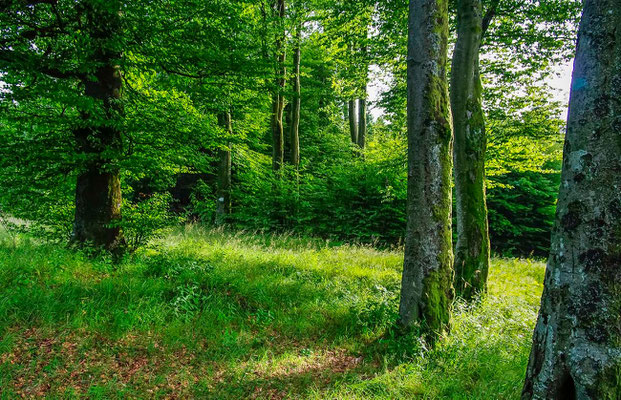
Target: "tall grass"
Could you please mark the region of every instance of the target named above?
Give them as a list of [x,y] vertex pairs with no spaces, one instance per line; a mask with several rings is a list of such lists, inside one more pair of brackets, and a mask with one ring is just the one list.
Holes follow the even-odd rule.
[[409,398],[518,399],[527,359],[543,278],[543,264],[534,261],[493,260],[489,293],[475,306],[456,304],[452,331],[431,350],[413,338],[395,338],[391,331],[397,314],[402,254],[398,251],[380,251],[365,246],[334,246],[326,241],[251,233],[230,233],[191,227],[175,231],[118,264],[104,257],[91,258],[82,253],[19,236],[14,244],[6,239],[0,244],[0,397],[30,396],[76,398],[170,398]]

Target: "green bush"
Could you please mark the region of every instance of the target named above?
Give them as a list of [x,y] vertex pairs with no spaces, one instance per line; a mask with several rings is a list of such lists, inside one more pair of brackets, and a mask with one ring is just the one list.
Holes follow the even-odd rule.
[[137,202],[131,202],[125,199],[123,201],[122,220],[117,224],[122,228],[128,248],[133,251],[146,244],[148,241],[161,236],[165,228],[173,224],[179,218],[170,213],[170,204],[172,200],[170,193],[157,193]]

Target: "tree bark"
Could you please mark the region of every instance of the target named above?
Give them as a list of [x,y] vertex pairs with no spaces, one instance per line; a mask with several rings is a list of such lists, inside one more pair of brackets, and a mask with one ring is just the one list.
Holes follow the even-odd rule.
[[364,149],[367,131],[367,105],[366,96],[367,90],[365,84],[363,95],[365,97],[358,100],[358,108],[359,116],[358,120],[359,126],[357,143],[360,148]]
[[[219,149],[218,183],[216,196],[217,201],[215,221],[216,225],[221,225],[225,223],[228,216],[231,212],[231,170],[232,166],[230,144],[229,142],[229,149]],[[232,126],[231,115],[228,111],[218,116],[220,126],[225,129],[228,135],[232,135]]]
[[481,0],[457,0],[457,41],[453,56],[451,82],[451,105],[454,133],[454,155],[456,218],[457,242],[455,252],[455,287],[457,295],[469,300],[486,289],[489,266],[490,249],[487,210],[485,195],[485,159],[486,139],[484,117],[482,106],[482,90],[479,72],[479,55],[483,21]]
[[453,261],[451,231],[451,195],[452,137],[447,78],[448,0],[410,0],[409,7],[407,72],[408,98],[407,114],[408,136],[408,175],[407,224],[405,242],[405,253],[399,314],[401,326],[410,328],[420,323],[423,331],[429,334],[437,333],[448,328],[450,321],[450,307],[454,295],[452,286],[453,272]]
[[533,344],[522,399],[621,399],[621,100],[621,0],[585,0],[574,67],[560,192],[539,317],[534,331]]
[[284,161],[284,136],[283,115],[285,103],[284,96],[284,92],[286,81],[286,70],[285,63],[286,59],[284,19],[285,17],[285,0],[276,0],[275,6],[279,22],[279,29],[276,35],[276,47],[275,51],[276,63],[276,69],[275,90],[273,95],[272,116],[271,122],[273,147],[272,158],[272,162],[273,170],[279,171]]
[[[358,102],[358,109],[359,115],[358,122],[359,126],[358,131],[358,138],[357,143],[360,148],[364,150],[367,132],[367,87],[368,67],[367,62],[368,54],[366,45],[363,45],[361,49],[362,56],[364,61],[363,62],[364,68],[366,69],[365,74],[365,81],[362,87],[362,95]],[[365,40],[367,39],[368,29],[365,32]]]
[[350,131],[351,139],[352,143],[357,144],[358,142],[358,128],[356,118],[356,101],[352,98],[348,103],[348,114]]
[[[118,103],[121,96],[122,81],[120,69],[116,62],[121,56],[120,52],[103,47],[94,52],[94,60],[99,66],[94,72],[92,80],[84,80],[85,95],[101,102],[105,117],[103,122],[93,123],[89,114],[83,113],[85,125],[73,131],[79,152],[84,154],[86,159],[83,170],[79,175],[76,182],[75,211],[72,240],[79,243],[89,243],[112,250],[119,248],[124,242],[121,230],[117,223],[121,220],[121,207],[122,199],[120,183],[120,170],[110,158],[120,154],[122,143],[121,134],[116,119],[122,112]],[[119,14],[106,8],[101,10],[93,6],[89,10],[92,14],[89,20],[97,22],[87,27],[87,33],[100,43],[111,43],[120,32],[121,26]]]
[[300,159],[299,134],[300,111],[301,99],[300,72],[301,50],[300,52],[301,38],[301,24],[297,24],[295,36],[295,46],[293,54],[294,81],[293,86],[294,91],[293,95],[291,115],[290,140],[291,140],[291,163],[296,169],[299,167]]

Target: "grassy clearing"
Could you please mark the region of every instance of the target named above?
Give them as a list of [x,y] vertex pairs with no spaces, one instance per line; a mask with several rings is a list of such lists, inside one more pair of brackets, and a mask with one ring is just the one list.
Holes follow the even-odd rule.
[[494,260],[490,280],[490,293],[474,309],[456,305],[453,331],[432,350],[426,350],[415,338],[393,339],[390,328],[396,317],[402,257],[399,252],[379,251],[367,247],[345,246],[331,247],[328,243],[282,236],[230,234],[191,227],[174,233],[115,266],[105,258],[90,259],[81,253],[19,237],[15,244],[5,239],[0,245],[0,398],[24,396],[112,398],[341,398],[510,399],[519,397],[543,280],[544,266],[534,261]]

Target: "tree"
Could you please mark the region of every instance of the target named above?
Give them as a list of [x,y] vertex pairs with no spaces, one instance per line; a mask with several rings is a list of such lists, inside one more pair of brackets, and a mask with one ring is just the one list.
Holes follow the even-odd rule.
[[[217,185],[217,191],[216,195],[217,201],[215,222],[219,225],[224,223],[227,217],[231,212],[231,163],[232,165],[230,143],[228,148],[219,150],[218,180]],[[218,117],[220,126],[225,130],[228,135],[232,135],[232,125],[230,112],[223,112]]]
[[455,287],[457,295],[469,299],[478,293],[485,291],[489,265],[490,249],[487,210],[485,195],[485,153],[486,141],[483,109],[482,108],[482,87],[479,72],[479,52],[484,25],[481,0],[457,0],[457,39],[452,61],[450,94],[454,133],[454,157],[456,220],[457,241],[455,251]]
[[[77,107],[70,111],[65,103],[63,112],[75,117],[74,122],[64,127],[72,130],[74,155],[80,162],[75,189],[75,208],[72,238],[79,243],[87,242],[114,250],[123,244],[122,233],[117,223],[121,217],[121,204],[122,200],[118,160],[122,149],[122,132],[123,110],[120,103],[122,92],[122,79],[120,65],[123,50],[123,33],[121,3],[112,1],[105,4],[100,2],[83,2],[71,7],[54,1],[35,1],[31,2],[11,2],[1,7],[9,29],[2,31],[0,46],[0,70],[7,74],[9,95],[17,102],[23,97],[25,109],[32,100],[55,109],[54,99],[49,99],[50,88],[65,95],[62,100],[71,100]],[[78,36],[83,39],[79,41],[71,39]],[[31,90],[24,90],[30,83]]]
[[551,250],[546,273],[540,312],[534,333],[533,342],[522,399],[616,399],[621,397],[621,254],[621,146],[619,140],[621,136],[621,104],[618,99],[621,95],[621,2],[617,0],[584,0],[572,84],[560,190]]
[[448,2],[444,0],[410,0],[407,68],[408,100],[408,179],[407,224],[405,242],[405,254],[399,314],[401,326],[409,328],[421,321],[424,330],[431,333],[444,330],[449,324],[451,303],[453,296],[452,278],[453,274],[453,262],[451,230],[451,193],[452,135],[448,94],[447,68],[448,16]]
[[357,143],[360,148],[364,150],[368,128],[367,107],[367,97],[368,95],[367,90],[368,70],[369,66],[368,61],[368,51],[366,42],[368,34],[365,30],[364,44],[361,49],[362,66],[363,72],[361,92],[361,96],[358,101],[358,134]]
[[[487,138],[482,101],[482,87],[479,54],[493,52],[492,61],[486,61],[483,73],[496,81],[496,85],[506,79],[506,88],[500,93],[503,99],[508,98],[507,89],[514,91],[517,84],[528,89],[550,72],[550,60],[563,58],[571,42],[563,37],[563,33],[571,29],[572,18],[576,11],[576,2],[563,0],[544,3],[535,1],[493,0],[456,0],[457,18],[457,40],[453,59],[451,83],[451,99],[455,136],[454,150],[456,221],[457,240],[455,252],[455,285],[457,294],[466,299],[470,299],[478,293],[485,291],[489,264],[490,245],[485,187],[485,158]],[[483,3],[486,7],[483,13]]]
[[286,83],[286,70],[285,63],[286,59],[285,38],[286,33],[284,25],[285,21],[285,0],[275,0],[274,5],[274,11],[276,15],[276,26],[277,24],[274,54],[275,60],[275,81],[273,94],[272,113],[271,125],[272,133],[272,165],[274,170],[277,171],[282,167],[284,160],[284,137],[283,114],[285,106],[285,102],[284,91]]
[[[113,223],[121,219],[121,206],[122,200],[120,180],[120,169],[116,166],[107,165],[106,152],[119,152],[121,145],[121,133],[114,120],[119,110],[116,102],[121,96],[122,79],[118,62],[122,51],[114,45],[120,35],[121,26],[120,15],[120,4],[113,2],[107,5],[94,3],[85,5],[87,27],[87,31],[94,42],[101,45],[94,52],[93,57],[96,64],[94,72],[95,80],[83,80],[86,95],[101,101],[106,119],[100,126],[81,127],[74,130],[79,152],[84,153],[89,160],[83,172],[77,177],[73,239],[79,242],[90,242],[113,249],[119,246],[123,241],[120,228]],[[90,118],[87,111],[84,118]]]
[[359,147],[363,149],[365,147],[365,143],[367,132],[367,102],[366,98],[367,94],[367,89],[366,84],[363,88],[363,98],[358,99],[358,113],[359,111],[358,120],[358,134],[357,143]]
[[290,130],[291,152],[291,163],[296,169],[299,167],[300,159],[299,127],[300,119],[301,96],[300,77],[301,47],[301,39],[302,23],[296,23],[294,39],[293,62],[293,96],[291,108],[291,123]]
[[349,127],[351,139],[352,143],[357,144],[358,142],[358,128],[356,116],[356,102],[353,98],[348,101],[348,109]]

